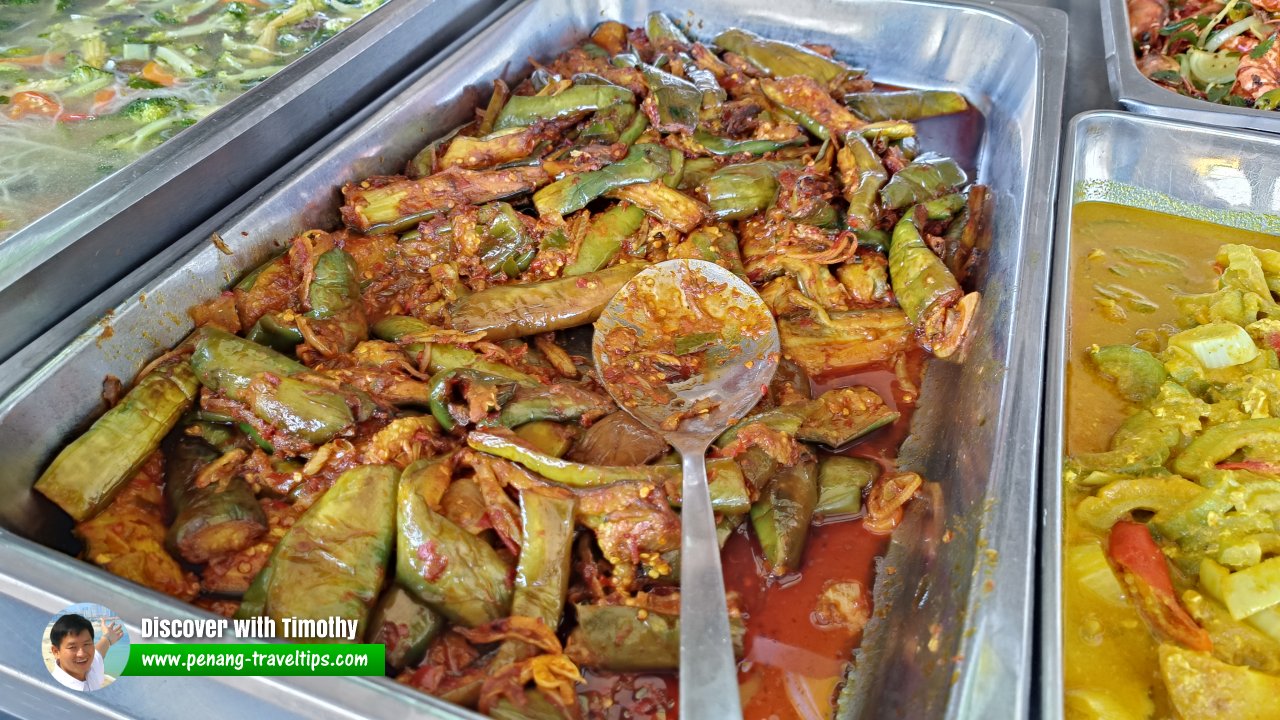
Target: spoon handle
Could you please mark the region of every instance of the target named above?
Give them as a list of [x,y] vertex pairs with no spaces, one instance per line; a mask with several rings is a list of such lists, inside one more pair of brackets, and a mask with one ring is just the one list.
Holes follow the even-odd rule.
[[733,654],[719,550],[706,475],[705,448],[693,450],[680,448],[683,462],[683,483],[681,571],[680,689],[679,700],[680,717],[703,720],[740,719],[741,715],[736,663]]

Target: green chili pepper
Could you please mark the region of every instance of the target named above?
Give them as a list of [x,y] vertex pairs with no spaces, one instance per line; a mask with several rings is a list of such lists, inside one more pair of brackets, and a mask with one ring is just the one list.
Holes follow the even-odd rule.
[[804,76],[794,76],[773,80],[765,79],[760,81],[760,86],[766,97],[772,101],[813,135],[827,141],[833,137],[842,138],[859,131],[865,124],[844,107],[832,99],[824,87],[812,79]]
[[697,125],[703,98],[702,91],[689,81],[675,76],[649,65],[642,65],[641,69],[650,93],[646,103],[652,103],[656,111],[657,122],[654,126],[658,131],[666,133],[691,133]]
[[565,715],[563,710],[557,705],[548,700],[542,690],[534,687],[522,689],[523,703],[519,704],[505,696],[499,698],[489,710],[488,715],[495,720],[564,720]]
[[925,243],[911,216],[908,212],[894,227],[889,255],[890,275],[895,295],[899,305],[913,326],[921,327],[926,321],[926,316],[936,304],[956,301],[962,292],[954,277],[938,257]]
[[203,385],[232,399],[247,404],[258,417],[280,430],[313,443],[323,443],[354,423],[356,418],[349,406],[347,395],[292,377],[297,374],[308,372],[308,368],[270,349],[214,328],[206,328],[206,333],[196,344],[190,361],[192,369]]
[[727,226],[701,226],[689,234],[685,241],[676,247],[669,256],[673,258],[686,257],[713,262],[729,270],[745,280],[746,276],[737,237]]
[[[521,552],[517,566],[511,612],[513,616],[536,618],[553,631],[559,626],[567,598],[573,550],[576,502],[573,497],[561,497],[525,488],[520,492],[522,528]],[[507,640],[500,645],[493,665],[498,668],[536,654],[536,649],[518,640]]]
[[700,129],[694,132],[693,139],[710,154],[720,156],[734,155],[744,153],[758,156],[787,147],[797,146],[805,144],[805,140],[801,138],[780,141],[770,140],[735,140],[716,136]]
[[592,141],[607,144],[619,142],[635,120],[638,112],[634,105],[626,103],[619,103],[603,109],[595,113],[591,120],[584,124],[577,137],[581,141]]
[[506,616],[509,612],[511,601],[510,569],[497,552],[480,538],[472,535],[433,509],[426,503],[413,482],[401,481],[398,489],[396,524],[398,533],[396,567],[397,581],[433,609],[453,622],[472,627]]
[[92,427],[63,450],[35,483],[34,488],[57,504],[77,521],[83,521],[100,512],[159,446],[161,442],[195,400],[199,385],[190,365],[185,361],[160,366],[138,382],[119,403],[95,422]]
[[441,149],[471,125],[471,123],[465,123],[456,127],[444,135],[429,143],[412,158],[407,165],[405,175],[412,179],[418,179],[434,174],[439,168],[437,167]]
[[870,230],[875,228],[879,214],[878,201],[879,192],[888,179],[888,174],[879,157],[866,140],[858,136],[851,136],[837,154],[837,161],[844,198],[848,201],[847,222],[850,227],[859,230]]
[[393,584],[384,592],[370,615],[366,642],[385,645],[385,663],[395,671],[415,666],[422,660],[431,642],[446,626],[444,618],[399,585]]
[[[395,495],[399,472],[393,466],[360,466],[342,473],[333,484],[292,526],[275,548],[268,563],[251,584],[235,617],[244,618],[262,615],[275,619],[292,618],[326,620],[331,617],[357,620],[357,637],[364,637],[367,616],[382,586],[395,534]],[[295,642],[316,641],[305,637],[294,637]]]
[[919,204],[925,209],[926,220],[935,221],[948,220],[964,207],[966,203],[966,196],[961,193],[951,193]]
[[817,398],[797,406],[784,406],[783,410],[797,413],[803,419],[795,434],[797,439],[807,442],[819,443],[832,448],[839,448],[877,429],[893,423],[900,417],[900,413],[891,410],[874,390],[861,386],[852,386],[827,391]]
[[[864,125],[856,132],[864,138],[872,140],[881,140],[900,141],[916,137],[916,128],[912,123],[904,121],[883,121]],[[910,154],[904,150],[904,156]],[[911,153],[913,161],[916,155]]]
[[859,77],[864,73],[806,48],[790,43],[767,39],[745,30],[733,28],[715,37],[715,44],[724,50],[735,53],[760,70],[778,78],[800,75],[809,77],[831,87],[837,87],[847,79]]
[[752,507],[750,512],[752,524],[772,574],[783,575],[796,571],[799,567],[807,537],[807,533],[818,499],[816,461],[805,460],[793,466],[785,468],[769,483],[761,497]]
[[323,444],[356,422],[346,395],[315,384],[287,376],[276,382],[264,382],[250,388],[248,392],[248,404],[256,416],[279,430],[314,444]]
[[827,517],[856,514],[861,508],[861,497],[863,490],[871,485],[880,474],[880,465],[872,460],[835,455],[823,457],[818,464],[818,498],[814,513],[820,516]]
[[535,154],[539,148],[559,135],[554,128],[543,126],[533,126],[522,128],[509,128],[480,137],[458,136],[451,141],[437,163],[440,171],[454,166],[469,169],[490,168],[529,158]]
[[637,112],[629,124],[623,131],[618,141],[626,146],[631,147],[636,141],[646,130],[649,122],[647,116],[643,113]]
[[679,617],[623,606],[575,605],[578,625],[569,638],[565,652],[578,666],[614,672],[646,672],[676,670],[679,666]]
[[701,185],[720,167],[718,162],[713,158],[692,158],[685,161],[683,174],[677,188],[684,191],[690,191]]
[[167,533],[167,544],[175,554],[192,563],[204,563],[217,556],[242,550],[257,541],[268,529],[266,516],[248,484],[240,477],[199,487],[196,483],[200,471],[221,455],[202,439],[180,433],[171,433],[165,442],[165,495],[175,515]]
[[625,159],[597,170],[569,175],[546,186],[534,194],[534,204],[542,218],[559,217],[579,210],[595,199],[609,191],[632,184],[651,182],[660,179],[670,171],[670,151],[665,147],[649,144],[631,146]]
[[515,382],[470,368],[455,368],[437,372],[428,382],[429,405],[432,415],[444,431],[451,431],[460,423],[465,426],[469,422],[468,415],[472,402],[457,405],[450,401],[454,389],[460,386],[464,395],[470,400],[473,393],[490,403],[490,411],[498,411],[515,393]]
[[881,197],[886,207],[893,209],[899,209],[936,198],[967,182],[967,175],[953,160],[934,153],[927,153],[920,156],[912,163],[896,173],[881,190]]
[[325,252],[317,259],[308,291],[310,310],[307,314],[314,341],[320,345],[315,348],[327,357],[348,352],[368,337],[368,326],[354,260],[344,249],[334,248]]
[[467,333],[484,331],[488,340],[495,341],[564,329],[594,322],[613,295],[632,277],[644,267],[643,263],[628,263],[580,276],[527,284],[494,286],[461,299],[450,308],[453,328]]
[[775,161],[756,161],[747,163],[724,166],[710,175],[703,184],[708,203],[714,216],[721,220],[737,220],[747,218],[768,208],[776,198],[779,187],[776,177],[781,170],[790,165]]
[[[528,448],[507,433],[491,432],[476,429],[467,435],[467,443],[473,449],[517,463],[558,485],[572,489],[598,488],[622,482],[641,482],[663,486],[672,505],[679,507],[682,482],[681,467],[677,464],[628,466],[600,466],[583,464],[560,459]],[[739,511],[746,492],[741,473],[734,462],[728,459],[713,459],[708,462],[708,474],[713,510],[731,514]]]
[[590,111],[597,111],[618,103],[634,103],[634,94],[627,88],[611,85],[574,85],[556,95],[548,96],[514,96],[510,98],[495,122],[495,130],[530,125],[538,121],[564,117]]
[[890,362],[911,345],[912,328],[905,314],[898,308],[878,309],[829,313],[827,318],[779,318],[778,325],[783,354],[812,376],[826,374],[839,375],[872,365]]
[[563,270],[563,276],[568,277],[581,275],[599,270],[607,266],[621,251],[623,241],[638,232],[644,220],[644,211],[639,207],[623,203],[612,207],[604,212],[593,217],[584,238],[576,258]]
[[903,120],[912,120],[962,112],[969,108],[964,95],[951,91],[909,90],[889,92],[862,92],[845,94],[845,102],[852,111],[868,121]]
[[646,21],[646,34],[650,41],[654,43],[664,42],[680,45],[690,45],[690,38],[664,13],[657,10],[648,14]]
[[617,188],[607,193],[607,197],[622,200],[640,208],[646,213],[682,232],[689,232],[706,220],[709,213],[708,208],[689,196],[676,190],[662,182],[650,182]]
[[608,397],[590,391],[578,385],[569,383],[554,384],[517,388],[509,402],[505,402],[497,418],[498,423],[511,429],[528,423],[548,420],[559,422],[577,421],[589,423],[611,412],[615,407]]
[[422,220],[442,213],[459,205],[477,205],[528,193],[547,184],[551,177],[539,166],[484,170],[468,170],[456,167],[419,179],[396,180],[376,186],[367,183],[349,184],[343,187],[344,205],[340,208],[343,220],[347,226],[365,234],[399,233],[414,227]]
[[284,322],[278,314],[268,314],[262,316],[253,326],[246,335],[247,339],[275,350],[282,353],[293,353],[296,346],[304,340],[302,334],[294,325]]
[[[510,379],[525,384],[539,384],[537,379],[503,364],[486,360],[477,352],[444,343],[408,343],[403,348],[414,358],[429,352],[427,368],[434,373],[457,368],[472,368],[487,374]],[[386,316],[372,327],[375,337],[391,342],[400,342],[402,338],[431,331],[432,327],[419,319],[407,316]]]
[[482,206],[477,212],[477,221],[488,241],[480,246],[480,260],[491,273],[502,272],[510,278],[514,278],[527,269],[537,253],[537,245],[526,229],[518,214],[508,203],[500,202]]
[[578,434],[577,430],[573,425],[546,420],[537,420],[530,422],[522,423],[514,428],[515,434],[523,441],[539,452],[557,458],[564,457],[573,447]]

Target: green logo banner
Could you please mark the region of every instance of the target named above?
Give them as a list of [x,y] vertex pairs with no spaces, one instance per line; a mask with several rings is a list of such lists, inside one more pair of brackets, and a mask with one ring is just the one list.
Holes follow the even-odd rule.
[[128,661],[121,675],[142,676],[286,676],[309,675],[345,676],[381,676],[385,674],[385,646],[380,644],[151,644],[133,643]]

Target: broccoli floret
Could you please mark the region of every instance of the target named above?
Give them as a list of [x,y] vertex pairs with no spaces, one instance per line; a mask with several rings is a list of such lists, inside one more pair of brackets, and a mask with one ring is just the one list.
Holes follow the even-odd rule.
[[0,7],[11,7],[38,4],[42,0],[0,0]]
[[81,65],[71,72],[67,77],[70,87],[65,92],[66,96],[73,97],[85,96],[108,86],[116,80],[114,74],[88,65]]
[[69,77],[72,83],[77,86],[91,83],[102,80],[113,80],[115,76],[111,73],[101,69],[86,65],[81,65],[72,71]]
[[120,114],[140,124],[149,124],[168,117],[176,112],[182,110],[182,105],[177,99],[168,97],[151,97],[133,100],[120,110]]
[[250,18],[252,14],[251,8],[245,3],[237,0],[226,4],[225,13],[239,20],[244,21]]

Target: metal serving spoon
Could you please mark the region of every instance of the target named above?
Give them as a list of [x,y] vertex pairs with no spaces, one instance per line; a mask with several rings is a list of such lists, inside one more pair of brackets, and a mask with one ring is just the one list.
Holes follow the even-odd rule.
[[[681,454],[683,463],[679,717],[705,720],[741,717],[736,664],[734,660],[718,544],[707,481],[705,454],[712,441],[757,404],[776,370],[779,353],[778,331],[768,307],[748,284],[721,266],[706,261],[684,259],[661,262],[637,274],[614,296],[594,325],[593,355],[605,386],[617,403],[647,427],[659,433]],[[617,383],[604,379],[611,364],[624,359],[610,356],[604,340],[613,329],[622,325],[637,332],[636,349],[657,348],[658,341],[642,297],[685,298],[684,287],[688,280],[711,284],[715,291],[708,306],[729,309],[714,341],[701,343],[705,349],[702,371],[685,380],[668,385],[676,399],[664,404],[640,401]],[[663,422],[677,412],[688,410],[700,401],[716,403],[708,411],[683,419],[674,430],[663,430]],[[768,329],[754,337],[745,337],[737,331],[744,327]]]

